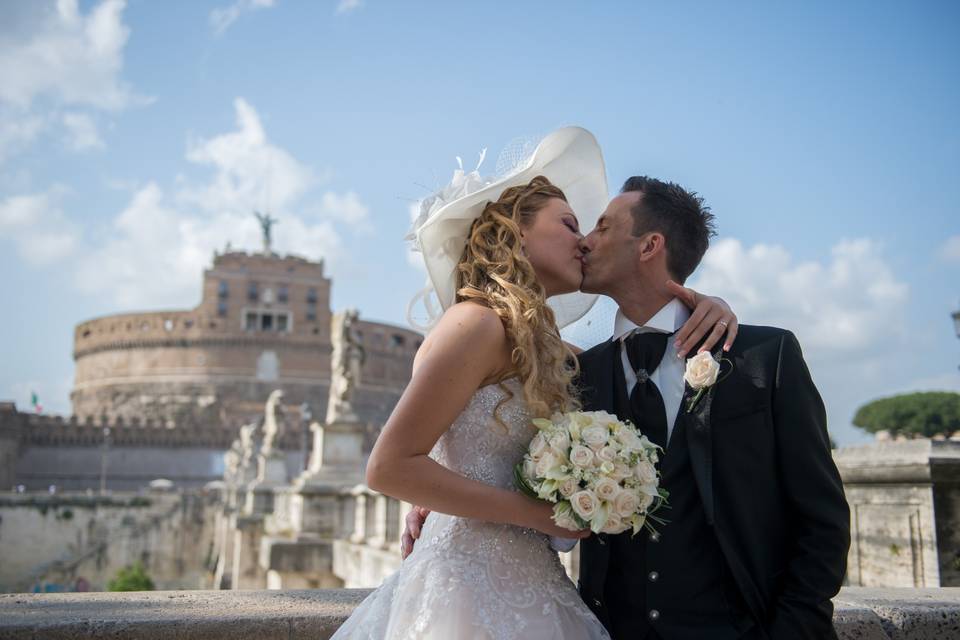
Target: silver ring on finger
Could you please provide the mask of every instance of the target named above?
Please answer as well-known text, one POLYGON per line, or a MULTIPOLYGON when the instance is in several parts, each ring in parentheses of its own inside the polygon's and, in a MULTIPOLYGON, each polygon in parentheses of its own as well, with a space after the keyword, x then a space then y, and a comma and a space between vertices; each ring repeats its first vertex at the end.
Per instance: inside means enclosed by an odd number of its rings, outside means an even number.
POLYGON ((716 323, 719 325, 725 328, 727 328, 729 324, 729 322, 725 320, 720 320, 716 323))

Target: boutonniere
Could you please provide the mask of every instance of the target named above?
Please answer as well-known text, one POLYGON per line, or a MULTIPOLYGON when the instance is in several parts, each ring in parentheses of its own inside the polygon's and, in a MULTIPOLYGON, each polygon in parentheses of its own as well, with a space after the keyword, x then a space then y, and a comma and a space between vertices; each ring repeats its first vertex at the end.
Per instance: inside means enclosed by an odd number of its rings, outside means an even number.
POLYGON ((696 394, 688 400, 686 409, 688 413, 692 412, 705 392, 720 380, 721 363, 726 362, 732 367, 724 376, 729 375, 733 366, 731 361, 725 358, 715 358, 711 352, 704 351, 687 360, 684 376, 685 381, 696 394))

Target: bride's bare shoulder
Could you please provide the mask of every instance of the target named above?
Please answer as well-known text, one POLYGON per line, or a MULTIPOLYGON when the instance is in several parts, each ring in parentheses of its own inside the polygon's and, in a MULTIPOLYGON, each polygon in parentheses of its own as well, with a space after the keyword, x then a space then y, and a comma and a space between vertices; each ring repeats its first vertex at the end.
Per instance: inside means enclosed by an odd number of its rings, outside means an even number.
POLYGON ((446 352, 458 352, 461 357, 473 354, 478 362, 490 361, 494 369, 500 369, 501 354, 509 357, 508 339, 504 325, 497 313, 490 308, 474 302, 467 301, 456 304, 447 309, 425 339, 418 352, 414 364, 415 370, 421 361, 429 357, 436 357, 446 352))

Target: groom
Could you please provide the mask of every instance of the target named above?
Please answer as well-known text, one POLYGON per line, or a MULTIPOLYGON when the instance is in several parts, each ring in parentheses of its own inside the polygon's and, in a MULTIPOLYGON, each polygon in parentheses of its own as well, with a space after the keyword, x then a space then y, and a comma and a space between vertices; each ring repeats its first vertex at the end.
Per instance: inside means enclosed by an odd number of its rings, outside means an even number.
POLYGON ((722 355, 720 378, 697 400, 684 379, 685 362, 671 337, 690 313, 664 286, 668 279, 684 282, 700 263, 713 233, 713 217, 699 196, 669 182, 633 176, 611 202, 595 228, 584 240, 584 291, 606 294, 619 304, 613 338, 579 355, 584 409, 608 411, 631 421, 664 450, 660 460, 661 484, 669 493, 669 507, 657 513, 668 521, 654 534, 596 535, 581 542, 580 589, 582 597, 616 639, 809 639, 834 638, 831 601, 843 581, 849 540, 849 511, 831 454, 823 405, 792 333, 778 328, 742 325, 732 349, 722 355))

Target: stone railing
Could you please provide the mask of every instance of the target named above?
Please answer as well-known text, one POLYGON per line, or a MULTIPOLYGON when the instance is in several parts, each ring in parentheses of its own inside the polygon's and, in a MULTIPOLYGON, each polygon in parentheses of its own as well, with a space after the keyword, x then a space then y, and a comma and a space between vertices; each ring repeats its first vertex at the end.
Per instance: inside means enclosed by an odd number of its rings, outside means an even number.
MULTIPOLYGON (((147 640, 235 640, 239 638, 256 638, 260 640, 324 640, 330 637, 368 592, 364 590, 290 590, 286 591, 195 591, 118 593, 0 594, 0 639, 58 638, 62 639, 102 637, 147 640)), ((925 640, 956 638, 960 632, 960 589, 883 589, 845 588, 835 599, 835 626, 841 640, 925 640)))
MULTIPOLYGON (((405 527, 404 519, 412 505, 371 490, 363 484, 342 493, 338 500, 338 525, 334 542, 333 563, 334 574, 343 581, 346 588, 369 588, 379 584, 399 567, 401 560, 399 550, 401 537, 405 527)), ((570 577, 575 580, 578 574, 579 551, 559 555, 570 577)))

